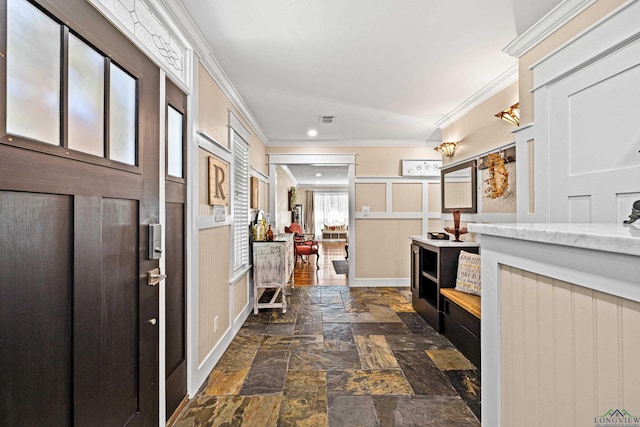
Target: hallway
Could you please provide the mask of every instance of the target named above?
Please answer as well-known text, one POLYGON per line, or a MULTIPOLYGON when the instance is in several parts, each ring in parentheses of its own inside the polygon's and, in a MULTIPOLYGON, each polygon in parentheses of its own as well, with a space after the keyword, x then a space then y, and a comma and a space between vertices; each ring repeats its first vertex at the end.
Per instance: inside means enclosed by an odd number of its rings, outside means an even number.
MULTIPOLYGON (((407 289, 389 288, 350 288, 346 286, 296 286, 290 294, 290 309, 283 315, 280 310, 263 310, 257 315, 251 314, 210 375, 207 382, 173 425, 178 426, 337 426, 479 426, 480 374, 445 338, 434 331, 412 310, 407 289)), ((315 269, 314 260, 309 264, 297 264, 296 279, 301 284, 316 277, 320 285, 333 274, 330 258, 344 256, 344 245, 330 244, 321 249, 320 270, 315 269)))

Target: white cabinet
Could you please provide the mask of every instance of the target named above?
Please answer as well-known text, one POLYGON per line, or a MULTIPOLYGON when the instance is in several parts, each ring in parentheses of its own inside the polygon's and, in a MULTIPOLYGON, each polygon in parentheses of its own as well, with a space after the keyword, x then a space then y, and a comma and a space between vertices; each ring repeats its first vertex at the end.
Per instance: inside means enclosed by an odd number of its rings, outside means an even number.
POLYGON ((294 249, 294 234, 288 233, 277 235, 273 241, 253 241, 253 272, 254 294, 254 314, 258 314, 259 308, 281 308, 285 314, 287 305, 284 291, 286 286, 289 281, 293 282, 292 274, 295 260, 294 249), (259 302, 266 290, 274 293, 272 294, 267 302, 259 302))

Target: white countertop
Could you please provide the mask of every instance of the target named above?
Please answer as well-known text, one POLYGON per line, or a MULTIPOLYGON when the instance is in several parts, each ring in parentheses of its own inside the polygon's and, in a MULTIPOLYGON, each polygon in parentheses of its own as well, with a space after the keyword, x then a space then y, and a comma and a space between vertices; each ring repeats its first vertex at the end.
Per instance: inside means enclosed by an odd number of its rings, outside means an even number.
POLYGON ((478 247, 481 245, 477 242, 466 241, 460 242, 454 242, 452 236, 450 236, 450 240, 445 240, 431 239, 427 236, 421 236, 413 235, 408 237, 412 240, 438 247, 478 247))
POLYGON ((628 225, 607 223, 585 224, 555 223, 533 223, 505 224, 471 223, 467 226, 470 232, 500 237, 589 249, 640 256, 640 223, 628 225))

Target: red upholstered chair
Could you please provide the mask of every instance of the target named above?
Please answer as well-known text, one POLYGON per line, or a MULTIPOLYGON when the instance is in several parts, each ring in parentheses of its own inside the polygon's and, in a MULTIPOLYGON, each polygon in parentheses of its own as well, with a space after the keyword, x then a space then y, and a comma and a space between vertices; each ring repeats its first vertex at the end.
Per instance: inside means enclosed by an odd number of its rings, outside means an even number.
POLYGON ((318 242, 314 240, 315 236, 314 234, 304 234, 300 225, 296 223, 292 223, 289 227, 285 226, 284 231, 287 233, 295 233, 294 242, 296 261, 298 257, 304 262, 303 256, 307 256, 307 261, 311 255, 316 255, 316 268, 319 269, 319 253, 318 251, 319 247, 318 242))

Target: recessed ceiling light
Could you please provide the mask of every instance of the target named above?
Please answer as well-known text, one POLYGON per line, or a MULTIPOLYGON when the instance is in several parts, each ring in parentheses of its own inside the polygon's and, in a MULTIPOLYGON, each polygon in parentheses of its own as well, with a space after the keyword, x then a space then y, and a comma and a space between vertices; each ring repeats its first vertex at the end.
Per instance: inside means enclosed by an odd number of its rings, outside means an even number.
POLYGON ((322 176, 322 173, 316 173, 315 176, 318 177, 322 176))
POLYGON ((307 135, 310 137, 316 137, 318 135, 318 131, 315 129, 310 129, 309 131, 308 129, 307 135))

